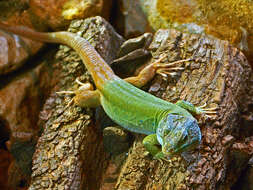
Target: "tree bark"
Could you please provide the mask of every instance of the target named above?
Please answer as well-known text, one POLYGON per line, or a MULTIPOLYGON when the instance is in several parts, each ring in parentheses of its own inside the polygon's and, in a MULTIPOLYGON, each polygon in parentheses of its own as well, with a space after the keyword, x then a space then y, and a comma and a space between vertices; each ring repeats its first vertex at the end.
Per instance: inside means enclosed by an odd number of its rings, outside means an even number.
MULTIPOLYGON (((250 158, 252 138, 244 133, 238 133, 244 126, 241 117, 241 113, 247 113, 249 104, 253 102, 248 100, 247 93, 251 70, 246 59, 242 53, 227 42, 206 35, 186 34, 173 30, 159 30, 155 35, 153 41, 149 47, 153 57, 152 61, 165 54, 169 57, 168 62, 191 58, 192 60, 181 65, 186 69, 177 75, 164 80, 161 76, 156 76, 149 88, 149 92, 157 96, 174 103, 179 99, 189 101, 198 106, 207 103, 207 107, 218 107, 218 113, 210 119, 203 117, 198 118, 202 133, 202 143, 193 151, 185 153, 181 156, 176 156, 167 162, 162 162, 153 159, 146 153, 142 143, 143 135, 137 135, 125 161, 120 170, 112 175, 118 175, 117 182, 111 182, 116 189, 122 190, 165 189, 229 189, 237 179, 250 158)), ((65 96, 60 97, 53 95, 48 100, 41 115, 42 120, 45 120, 44 130, 38 142, 33 159, 32 178, 30 189, 113 189, 104 178, 113 176, 107 172, 113 168, 111 160, 108 168, 108 161, 102 145, 102 136, 94 122, 93 110, 73 106, 65 107, 72 97, 65 96)), ((121 37, 115 33, 111 26, 98 17, 84 20, 73 22, 69 30, 73 32, 77 32, 88 38, 105 60, 109 63, 115 58, 117 50, 123 41, 121 37)), ((62 79, 63 90, 70 90, 77 89, 77 85, 73 83, 76 77, 82 80, 92 80, 86 72, 82 75, 85 70, 77 54, 63 45, 58 53, 58 58, 63 66, 62 79)))
POLYGON ((200 118, 199 123, 201 127, 202 135, 202 140, 201 145, 191 152, 184 153, 183 156, 175 157, 168 161, 162 163, 149 157, 145 154, 145 150, 141 142, 144 137, 140 136, 137 138, 121 171, 117 182, 116 189, 121 190, 126 189, 130 190, 149 189, 166 189, 170 190, 179 189, 229 189, 239 177, 243 169, 246 165, 252 153, 251 138, 244 138, 247 136, 239 136, 238 132, 243 126, 240 121, 240 115, 243 110, 247 110, 248 104, 245 100, 247 92, 251 71, 250 67, 244 55, 237 49, 231 46, 228 42, 219 40, 207 35, 186 34, 173 30, 159 30, 156 33, 152 43, 149 47, 154 58, 158 59, 161 54, 168 54, 169 59, 168 62, 172 62, 178 60, 191 58, 193 60, 181 65, 186 69, 179 76, 169 78, 166 82, 159 76, 156 77, 149 88, 149 92, 157 96, 174 103, 178 100, 186 100, 191 102, 196 105, 200 106, 207 103, 207 107, 219 107, 218 111, 216 115, 210 119, 200 118))
MULTIPOLYGON (((30 190, 39 189, 69 189, 73 190, 78 189, 98 189, 100 185, 100 179, 107 162, 103 148, 101 133, 95 125, 93 110, 89 109, 83 109, 73 105, 67 106, 72 97, 66 95, 58 96, 53 92, 51 97, 47 101, 41 114, 41 118, 40 123, 44 123, 43 132, 37 143, 36 150, 33 157, 33 163, 30 190)), ((107 62, 111 62, 115 57, 117 51, 123 40, 105 20, 100 17, 94 17, 89 19, 72 22, 69 31, 76 32, 80 35, 89 40, 90 42, 107 62)), ((61 79, 61 90, 76 90, 79 86, 73 81, 78 77, 80 81, 92 81, 77 53, 65 46, 61 46, 57 54, 57 60, 63 67, 62 72, 58 74, 61 79)))

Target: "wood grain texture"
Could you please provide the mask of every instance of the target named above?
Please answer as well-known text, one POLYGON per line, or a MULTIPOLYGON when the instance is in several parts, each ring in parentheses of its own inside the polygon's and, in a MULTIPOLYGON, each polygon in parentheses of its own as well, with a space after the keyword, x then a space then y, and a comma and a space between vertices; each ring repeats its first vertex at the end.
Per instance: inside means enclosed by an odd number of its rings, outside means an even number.
POLYGON ((239 176, 252 153, 245 137, 246 136, 238 136, 237 131, 244 126, 239 122, 241 111, 247 109, 247 105, 245 101, 251 69, 244 55, 237 49, 231 46, 228 42, 219 40, 210 36, 205 35, 183 34, 174 30, 158 30, 149 48, 152 52, 153 57, 157 59, 162 54, 168 54, 169 59, 166 62, 172 62, 178 60, 192 58, 192 61, 183 64, 185 70, 177 76, 173 77, 166 81, 159 76, 154 79, 149 90, 153 94, 169 101, 174 102, 180 99, 187 100, 198 106, 202 105, 206 102, 208 107, 219 107, 217 115, 211 119, 207 119, 201 118, 199 122, 201 127, 202 135, 202 142, 200 146, 193 151, 177 157, 172 158, 170 161, 162 163, 158 161, 150 159, 145 153, 144 148, 141 143, 142 137, 137 138, 121 171, 116 187, 117 190, 164 189, 172 190, 177 189, 229 189, 239 176), (235 145, 238 143, 244 146, 244 148, 235 145))
MULTIPOLYGON (((38 141, 33 159, 33 163, 30 190, 39 189, 69 189, 74 190, 87 188, 88 189, 96 189, 100 186, 101 176, 106 165, 105 154, 102 142, 102 134, 94 124, 93 113, 94 110, 88 109, 82 109, 76 106, 72 106, 66 107, 71 98, 67 96, 60 97, 53 94, 47 101, 41 114, 41 119, 39 122, 43 124, 43 132, 38 141)), ((87 39, 90 39, 90 42, 107 62, 111 62, 115 56, 117 49, 123 41, 123 40, 103 18, 99 17, 94 17, 90 19, 76 21, 71 24, 69 31, 74 32, 78 32, 87 39), (113 47, 106 44, 113 44, 113 47)), ((76 52, 65 46, 61 46, 56 56, 63 68, 59 76, 61 79, 61 90, 73 90, 78 88, 77 84, 74 82, 77 76, 82 81, 92 81, 91 77, 86 71, 82 62, 76 52)))

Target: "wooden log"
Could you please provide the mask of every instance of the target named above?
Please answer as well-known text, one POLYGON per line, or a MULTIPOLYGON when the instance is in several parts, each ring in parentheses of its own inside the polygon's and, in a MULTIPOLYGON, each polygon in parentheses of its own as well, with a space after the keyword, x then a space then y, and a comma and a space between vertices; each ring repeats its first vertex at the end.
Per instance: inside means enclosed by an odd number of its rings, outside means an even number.
MULTIPOLYGON (((242 53, 228 43, 206 35, 184 34, 174 30, 158 30, 149 48, 153 57, 153 61, 163 54, 168 54, 169 59, 165 62, 171 62, 183 59, 191 58, 192 60, 182 64, 186 70, 165 81, 161 76, 157 76, 152 82, 149 92, 168 101, 175 102, 180 99, 184 99, 198 105, 206 103, 208 107, 218 106, 218 112, 212 119, 199 118, 202 134, 202 144, 194 150, 173 158, 167 162, 162 163, 146 154, 142 142, 143 136, 138 134, 132 147, 129 151, 128 157, 121 170, 114 189, 132 189, 136 190, 149 189, 229 189, 238 178, 244 166, 250 157, 250 144, 251 140, 237 134, 238 130, 244 126, 239 123, 241 111, 246 111, 249 102, 245 103, 251 70, 246 59, 242 53)), ((66 101, 55 96, 51 96, 48 100, 41 115, 46 121, 43 132, 38 142, 33 159, 32 179, 30 189, 106 189, 104 180, 106 173, 107 160, 102 144, 102 136, 94 122, 93 111, 89 109, 85 110, 71 105, 66 110, 66 104, 72 98, 65 96, 66 101)), ((81 33, 91 41, 105 60, 109 63, 116 56, 116 51, 123 40, 113 31, 112 27, 104 23, 99 17, 88 19, 83 23, 78 21, 72 24, 70 31, 81 33)), ((57 55, 63 66, 62 87, 72 90, 78 88, 73 82, 77 76, 82 80, 86 79, 91 80, 88 74, 81 76, 85 70, 77 54, 68 48, 63 46, 57 55)))
MULTIPOLYGON (((37 143, 36 150, 33 157, 33 163, 30 190, 39 189, 69 189, 73 190, 78 189, 97 189, 100 185, 100 179, 106 164, 105 153, 103 149, 102 138, 102 134, 95 125, 93 117, 93 110, 89 109, 83 109, 73 105, 69 106, 67 105, 72 97, 65 95, 61 97, 52 92, 52 96, 48 98, 41 115, 40 123, 44 123, 43 132, 37 143)), ((89 19, 76 21, 71 24, 69 31, 78 33, 90 41, 90 42, 107 62, 112 62, 116 55, 116 53, 123 40, 105 20, 100 17, 94 17, 89 19)), ((91 77, 87 73, 83 74, 85 71, 84 65, 80 59, 76 52, 65 46, 61 46, 57 54, 57 59, 63 67, 59 77, 61 77, 61 90, 73 90, 79 87, 74 81, 78 77, 80 81, 91 81, 91 77)))
POLYGON ((181 99, 189 101, 196 105, 200 106, 207 103, 207 107, 218 107, 218 111, 216 115, 210 119, 200 118, 199 121, 202 133, 202 142, 194 151, 185 153, 181 156, 174 157, 167 162, 162 163, 153 159, 147 155, 141 142, 144 137, 139 135, 130 151, 127 159, 121 170, 116 187, 117 190, 165 189, 171 190, 180 189, 229 189, 239 177, 251 154, 250 148, 250 144, 244 136, 238 136, 237 132, 244 126, 240 124, 240 114, 242 110, 246 110, 248 105, 245 100, 247 92, 247 85, 250 79, 251 69, 244 55, 237 49, 233 47, 227 42, 206 35, 186 34, 173 30, 158 30, 155 35, 152 43, 149 48, 152 52, 153 57, 153 61, 162 55, 167 54, 169 58, 166 62, 171 62, 183 59, 193 59, 181 65, 186 69, 183 72, 176 76, 163 80, 161 76, 157 76, 152 83, 149 92, 168 101, 175 102, 181 99), (232 167, 237 169, 228 169, 232 167))

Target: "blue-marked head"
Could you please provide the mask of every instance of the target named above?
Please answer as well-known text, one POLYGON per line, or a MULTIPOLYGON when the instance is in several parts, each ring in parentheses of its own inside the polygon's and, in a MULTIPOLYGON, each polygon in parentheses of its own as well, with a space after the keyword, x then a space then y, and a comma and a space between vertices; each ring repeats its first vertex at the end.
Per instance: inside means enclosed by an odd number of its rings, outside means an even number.
POLYGON ((171 156, 177 154, 178 154, 184 151, 189 150, 195 147, 200 143, 201 139, 201 132, 196 120, 194 118, 181 116, 177 115, 169 114, 167 116, 162 119, 159 123, 156 134, 157 134, 157 138, 159 142, 162 146, 162 151, 165 156, 171 156))

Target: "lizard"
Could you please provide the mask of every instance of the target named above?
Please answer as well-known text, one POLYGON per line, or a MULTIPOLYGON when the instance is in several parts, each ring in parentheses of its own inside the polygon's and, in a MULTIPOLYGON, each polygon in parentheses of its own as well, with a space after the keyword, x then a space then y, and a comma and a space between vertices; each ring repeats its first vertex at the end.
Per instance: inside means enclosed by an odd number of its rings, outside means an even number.
POLYGON ((215 113, 212 108, 206 109, 202 107, 196 107, 189 102, 182 100, 177 101, 175 104, 164 100, 142 90, 140 88, 149 82, 156 74, 160 74, 164 76, 170 75, 173 71, 182 69, 182 67, 176 67, 178 63, 189 61, 192 59, 181 60, 171 63, 161 63, 166 56, 161 57, 156 61, 144 67, 137 76, 130 77, 122 79, 116 75, 110 67, 89 42, 85 39, 73 33, 65 31, 55 32, 38 32, 22 26, 11 26, 0 22, 0 29, 31 39, 38 41, 52 43, 58 43, 66 45, 72 48, 78 53, 95 83, 96 90, 91 83, 81 83, 81 87, 77 90, 73 91, 75 95, 73 101, 77 106, 94 108, 101 105, 106 113, 113 121, 129 131, 146 135, 143 140, 143 144, 147 151, 156 159, 168 159, 175 155, 194 148, 201 143, 201 131, 197 121, 194 115, 205 113, 215 113))

